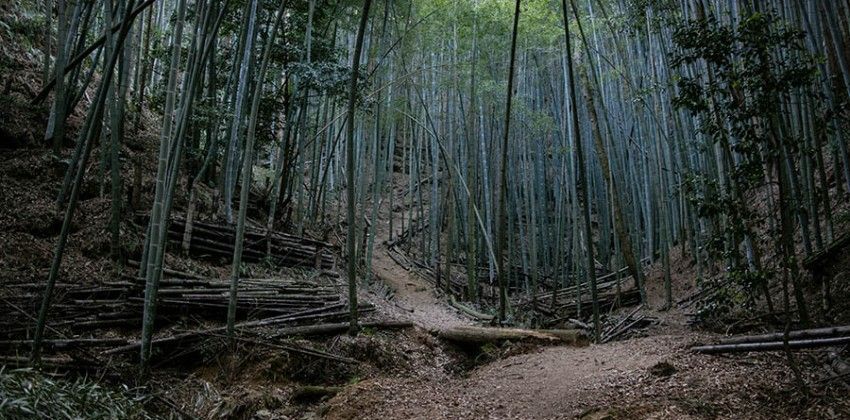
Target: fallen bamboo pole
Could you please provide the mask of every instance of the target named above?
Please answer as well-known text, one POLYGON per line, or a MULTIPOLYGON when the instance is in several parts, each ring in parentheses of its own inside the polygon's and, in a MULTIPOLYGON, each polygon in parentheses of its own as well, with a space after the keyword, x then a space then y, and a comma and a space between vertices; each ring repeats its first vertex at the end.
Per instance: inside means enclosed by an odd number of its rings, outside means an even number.
MULTIPOLYGON (((345 322, 341 323, 319 324, 283 328, 279 329, 267 338, 275 338, 289 336, 308 336, 336 334, 346 332, 350 327, 350 323, 345 322)), ((413 327, 414 323, 401 321, 378 321, 376 322, 363 322, 359 324, 363 328, 386 329, 401 329, 413 327)))
POLYGON ((556 343, 563 343, 580 346, 586 344, 586 338, 580 330, 530 330, 506 328, 496 328, 465 326, 436 330, 436 336, 449 341, 465 344, 482 344, 506 341, 532 341, 556 343))
MULTIPOLYGON (((236 324, 235 329, 240 329, 262 327, 266 327, 283 324, 290 322, 295 322, 319 319, 329 319, 346 316, 348 313, 348 309, 332 312, 324 312, 327 311, 342 308, 344 304, 339 304, 321 308, 312 309, 297 313, 269 318, 253 321, 248 321, 236 324)), ((186 332, 167 337, 156 339, 151 342, 152 345, 159 345, 187 340, 192 340, 200 338, 204 335, 225 331, 225 327, 218 327, 205 330, 193 331, 186 332)), ((134 342, 125 346, 114 348, 104 352, 105 355, 115 354, 138 350, 141 346, 141 342, 134 342)), ((375 307, 367 306, 362 306, 359 310, 361 313, 373 311, 375 307)))
MULTIPOLYGON (((698 353, 709 354, 717 354, 747 352, 774 351, 784 349, 786 344, 782 341, 771 341, 768 342, 729 344, 709 345, 692 347, 691 350, 698 353)), ((837 345, 841 345, 850 343, 850 336, 845 337, 839 337, 816 339, 788 341, 788 348, 793 349, 800 349, 824 347, 837 345)))
MULTIPOLYGON (((791 331, 788 336, 789 340, 797 340, 832 337, 850 335, 850 326, 837 326, 835 327, 828 327, 791 331)), ((773 333, 758 335, 734 337, 720 340, 718 344, 736 344, 775 341, 782 341, 784 338, 784 333, 773 333)))
POLYGON ((489 322, 493 320, 493 315, 486 314, 475 310, 467 306, 460 303, 456 300, 454 296, 450 296, 449 302, 451 306, 452 306, 466 314, 481 321, 489 322))

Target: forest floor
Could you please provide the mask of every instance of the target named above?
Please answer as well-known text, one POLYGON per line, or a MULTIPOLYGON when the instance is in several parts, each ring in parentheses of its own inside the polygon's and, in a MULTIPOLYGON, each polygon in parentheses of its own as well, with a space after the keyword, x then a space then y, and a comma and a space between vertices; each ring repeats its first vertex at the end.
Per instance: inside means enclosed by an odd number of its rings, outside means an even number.
MULTIPOLYGON (((366 331, 358 337, 338 336, 309 343, 359 360, 357 367, 343 368, 292 357, 279 350, 245 348, 238 375, 225 379, 218 359, 209 354, 190 365, 171 366, 156 373, 157 388, 187 411, 203 418, 453 419, 662 418, 850 418, 850 401, 844 388, 817 386, 806 399, 796 391, 784 356, 778 353, 713 356, 697 355, 688 350, 693 344, 711 342, 720 336, 691 328, 678 308, 667 312, 644 310, 661 321, 637 337, 585 347, 508 344, 472 351, 441 342, 428 333, 436 329, 476 323, 448 304, 429 282, 393 261, 384 242, 388 239, 390 210, 384 206, 377 221, 373 271, 381 287, 393 290, 391 298, 364 289, 362 298, 375 304, 383 317, 411 320, 418 328, 400 332, 366 331), (302 384, 333 385, 343 387, 335 397, 316 403, 293 403, 292 390, 302 384)), ((33 120, 45 110, 13 113, 21 108, 19 104, 0 109, 4 116, 0 134, 0 202, 8 205, 0 209, 0 285, 43 282, 62 217, 53 202, 64 168, 43 148, 21 148, 25 144, 36 144, 45 119, 33 120)), ((108 226, 109 200, 98 193, 100 184, 92 179, 85 184, 60 277, 69 283, 84 285, 115 279, 116 274, 108 256, 108 226)), ((230 266, 168 255, 166 266, 215 278, 225 278, 230 266)), ((694 286, 694 272, 688 260, 673 254, 675 296, 686 296, 694 286)), ((810 385, 820 380, 818 351, 796 353, 810 385)), ((661 271, 654 266, 649 274, 650 307, 660 307, 661 271)), ((128 224, 121 229, 128 253, 138 253, 141 229, 128 224)), ((285 276, 289 273, 250 265, 256 276, 285 276)), ((145 159, 145 174, 154 173, 153 165, 145 159)), ((0 286, 0 299, 12 290, 0 286)), ((145 196, 151 195, 150 182, 145 182, 145 196)), ((396 210, 394 216, 400 221, 404 210, 396 210)))
MULTIPOLYGON (((396 333, 368 333, 356 338, 342 336, 319 342, 364 362, 352 375, 313 364, 311 375, 321 382, 343 386, 343 390, 333 398, 317 404, 296 404, 288 400, 295 378, 274 373, 287 358, 275 352, 251 350, 239 379, 222 380, 215 363, 191 368, 173 368, 159 373, 160 384, 175 401, 183 402, 203 416, 244 408, 245 418, 411 419, 460 419, 505 418, 536 419, 575 418, 850 418, 850 406, 845 389, 818 387, 812 397, 804 399, 795 390, 784 356, 777 353, 748 354, 725 357, 698 355, 687 350, 694 344, 714 341, 719 335, 693 330, 678 309, 667 312, 647 311, 662 322, 643 332, 644 336, 580 348, 561 346, 536 347, 520 344, 509 344, 479 352, 462 350, 433 338, 427 331, 475 322, 448 305, 429 282, 395 263, 383 242, 389 234, 385 216, 379 221, 373 265, 375 276, 395 292, 390 300, 364 290, 363 298, 376 304, 386 317, 413 320, 417 329, 396 333), (337 381, 327 375, 344 374, 337 381)), ((48 151, 2 152, 3 201, 21 203, 13 210, 1 212, 5 232, 0 234, 0 278, 32 282, 42 281, 50 257, 57 216, 50 208, 50 185, 55 185, 59 175, 38 169, 49 166, 48 151)), ((62 275, 80 284, 111 277, 104 238, 108 203, 92 192, 84 203, 79 225, 72 235, 72 247, 62 275)), ((221 278, 224 268, 189 260, 169 258, 168 265, 221 278)), ((818 381, 817 351, 797 353, 811 384, 818 381)), ((674 260, 674 281, 680 286, 693 274, 684 260, 674 260)), ((650 271, 650 304, 657 307, 661 289, 657 269, 650 271)))
MULTIPOLYGON (((375 304, 382 318, 412 320, 418 328, 398 332, 366 331, 358 337, 338 336, 310 344, 356 358, 360 364, 350 370, 302 360, 271 349, 244 349, 239 376, 225 379, 216 361, 200 360, 193 366, 174 366, 157 372, 157 387, 174 401, 200 417, 331 419, 453 419, 516 418, 524 419, 587 418, 850 418, 850 401, 845 388, 818 386, 811 397, 803 399, 795 389, 783 354, 769 353, 722 356, 697 355, 689 351, 690 345, 714 341, 720 336, 692 329, 680 311, 645 311, 662 321, 634 338, 585 347, 508 344, 471 352, 440 341, 428 333, 436 329, 476 323, 449 305, 427 280, 395 263, 383 242, 389 238, 388 210, 383 209, 378 223, 373 268, 379 282, 373 291, 363 290, 362 298, 375 304), (292 402, 292 389, 302 384, 342 386, 342 391, 329 400, 307 403, 292 402), (375 292, 392 288, 391 299, 375 292)), ((6 187, 0 191, 2 202, 19 204, 0 212, 0 278, 5 282, 42 282, 51 256, 59 217, 51 201, 62 171, 49 170, 52 161, 47 150, 0 150, 0 179, 6 187)), ((87 186, 62 276, 72 283, 87 284, 113 278, 106 238, 108 200, 98 197, 96 182, 87 186)), ((170 267, 224 279, 228 266, 172 256, 165 261, 170 267)), ((677 296, 686 296, 694 281, 689 261, 674 255, 673 272, 677 296)), ((819 380, 818 351, 796 353, 810 384, 819 380)), ((650 306, 660 307, 661 277, 657 266, 649 271, 650 306)), ((133 242, 138 229, 128 229, 126 241, 133 242)))
POLYGON ((327 419, 374 419, 383 418, 454 419, 512 418, 529 419, 584 418, 756 418, 847 418, 850 412, 849 402, 837 395, 824 394, 805 400, 797 396, 783 359, 777 355, 718 357, 693 354, 687 348, 710 337, 668 324, 649 332, 650 336, 581 348, 559 346, 534 349, 520 349, 520 353, 466 371, 456 372, 437 371, 411 377, 380 377, 363 381, 349 387, 330 401, 325 415, 327 419))
MULTIPOLYGON (((821 381, 821 350, 795 352, 812 393, 805 397, 796 389, 784 355, 774 352, 721 356, 698 355, 688 350, 693 344, 715 341, 721 335, 693 329, 680 309, 667 311, 643 310, 661 322, 630 338, 586 347, 550 346, 508 343, 470 351, 441 341, 428 332, 438 329, 476 323, 449 305, 431 283, 394 261, 384 242, 390 238, 389 216, 402 219, 405 210, 388 209, 386 204, 379 213, 372 267, 378 286, 361 292, 364 300, 375 304, 380 318, 411 320, 417 328, 398 331, 365 331, 356 338, 345 335, 312 339, 308 345, 357 360, 357 364, 340 366, 321 360, 301 358, 278 349, 245 345, 234 357, 240 364, 233 375, 223 375, 225 358, 211 345, 191 360, 157 369, 152 388, 198 418, 387 419, 606 419, 629 418, 699 419, 850 418, 848 389, 821 381), (316 402, 296 402, 292 390, 301 385, 331 385, 343 388, 334 397, 316 402)), ((3 31, 0 35, 0 58, 7 67, 0 102, 0 247, 0 302, 13 296, 12 284, 41 284, 47 276, 62 217, 53 200, 66 168, 66 162, 52 158, 43 137, 48 105, 30 106, 27 100, 37 92, 40 64, 26 43, 16 42, 3 31)), ((104 186, 94 163, 82 191, 60 276, 65 283, 85 286, 113 280, 121 274, 109 258, 108 219, 110 202, 102 192, 104 186)), ((142 211, 149 208, 155 162, 157 126, 153 120, 121 153, 142 161, 142 211)), ((227 263, 196 260, 169 253, 165 266, 215 279, 225 279, 231 269, 227 263)), ((673 253, 675 296, 689 295, 694 285, 694 270, 688 259, 673 253)), ((128 222, 122 225, 122 244, 127 255, 138 255, 144 228, 128 222)), ((650 307, 659 308, 662 294, 660 269, 656 265, 648 272, 650 307)), ((256 277, 290 278, 293 272, 253 264, 246 267, 256 277)), ((69 138, 79 128, 87 100, 69 118, 69 138)), ((128 382, 99 380, 103 387, 126 389, 128 382)), ((16 312, 20 318, 1 320, 15 327, 31 322, 16 312)), ((4 17, 12 16, 12 2, 0 4, 4 17)), ((123 179, 133 179, 128 158, 123 179)), ((118 331, 131 337, 137 330, 118 331)), ((117 331, 98 332, 106 337, 117 331)))
MULTIPOLYGON (((692 329, 679 309, 664 312, 645 310, 660 319, 660 323, 644 332, 645 336, 580 348, 566 346, 532 347, 517 345, 482 353, 466 353, 471 360, 467 363, 436 366, 403 376, 377 376, 347 387, 318 410, 328 419, 483 419, 487 418, 548 419, 573 418, 602 419, 629 418, 847 418, 850 414, 850 403, 840 390, 827 390, 803 399, 795 389, 783 355, 767 353, 728 357, 699 355, 688 350, 692 345, 713 341, 718 335, 692 329)), ((387 213, 378 224, 373 267, 376 276, 394 290, 394 305, 409 313, 404 316, 425 330, 473 323, 440 298, 432 284, 396 263, 384 243, 388 238, 387 213)), ((661 276, 656 268, 649 284, 650 303, 661 307, 661 276)), ((680 287, 689 288, 693 280, 680 282, 691 273, 685 261, 681 259, 674 263, 680 287)), ((817 364, 813 356, 804 354, 800 361, 807 366, 817 364)))

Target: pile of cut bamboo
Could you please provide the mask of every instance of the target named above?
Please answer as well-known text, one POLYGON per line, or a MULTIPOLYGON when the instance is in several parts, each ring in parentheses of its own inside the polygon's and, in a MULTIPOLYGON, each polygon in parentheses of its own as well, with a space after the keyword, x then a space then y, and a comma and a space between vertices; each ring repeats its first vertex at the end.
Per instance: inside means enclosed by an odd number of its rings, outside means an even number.
MULTIPOLYGON (((555 325, 571 319, 586 317, 591 313, 593 301, 587 284, 560 289, 555 292, 550 292, 537 295, 536 302, 530 298, 518 304, 533 310, 541 316, 545 325, 555 325)), ((633 288, 617 290, 616 281, 611 281, 598 284, 597 289, 598 293, 597 300, 601 311, 608 311, 617 307, 629 307, 640 303, 640 294, 638 289, 633 288)))
MULTIPOLYGON (((334 281, 322 283, 316 280, 268 279, 241 279, 237 298, 237 314, 241 320, 235 325, 237 340, 350 364, 353 360, 292 343, 280 341, 295 336, 325 335, 345 332, 350 309, 341 297, 340 285, 334 281)), ((51 310, 50 337, 43 342, 46 350, 77 355, 71 358, 49 357, 55 367, 83 368, 77 361, 81 354, 89 361, 100 357, 119 354, 135 355, 141 343, 120 333, 103 331, 115 327, 137 328, 141 326, 144 283, 142 279, 128 278, 95 286, 81 287, 69 284, 59 284, 57 289, 61 292, 51 310)), ((190 316, 211 321, 223 321, 226 317, 230 286, 226 281, 200 278, 185 274, 188 278, 166 278, 161 280, 157 313, 158 329, 165 330, 190 316)), ((26 365, 28 360, 17 355, 27 351, 32 343, 28 330, 33 324, 20 321, 30 317, 37 300, 37 284, 14 286, 20 293, 15 297, 2 298, 0 310, 10 322, 4 322, 0 347, 0 362, 15 365, 26 365)), ((207 339, 224 336, 226 327, 201 327, 172 331, 152 340, 160 361, 172 360, 198 350, 207 339)), ((364 321, 362 327, 391 329, 411 327, 409 322, 364 321)), ((361 304, 359 310, 360 315, 372 313, 376 309, 370 304, 361 304)))
MULTIPOLYGON (((333 251, 334 245, 324 242, 275 231, 268 231, 247 227, 245 233, 242 261, 247 262, 256 262, 269 261, 277 265, 291 267, 310 267, 320 269, 332 269, 334 265, 333 251)), ((169 226, 168 233, 170 239, 177 243, 183 243, 184 239, 188 239, 188 250, 192 255, 222 258, 229 261, 233 255, 233 247, 235 243, 235 228, 231 226, 213 224, 195 221, 187 228, 185 219, 175 218, 169 226)))
MULTIPOLYGON (((615 322, 611 323, 601 331, 599 342, 604 343, 610 342, 618 339, 622 339, 633 334, 634 331, 649 327, 658 323, 658 319, 639 312, 644 306, 640 305, 626 315, 615 322)), ((612 322, 614 319, 609 318, 612 322)))
MULTIPOLYGON (((118 281, 105 282, 99 285, 81 287, 70 284, 57 284, 57 299, 51 310, 52 325, 66 327, 75 332, 83 332, 103 328, 140 326, 144 299, 144 279, 131 277, 118 281)), ((240 280, 237 296, 237 316, 241 318, 289 314, 339 304, 341 300, 338 284, 321 284, 313 281, 285 279, 257 279, 248 278, 240 280)), ((167 321, 171 318, 192 315, 214 320, 226 318, 229 295, 229 281, 214 279, 193 278, 165 278, 159 281, 157 320, 167 321)), ((24 332, 32 325, 20 322, 21 312, 33 313, 38 302, 40 287, 36 284, 10 285, 10 289, 21 291, 0 304, 0 308, 10 322, 0 325, 5 336, 12 337, 24 332)))
MULTIPOLYGON (((335 287, 304 281, 284 279, 240 279, 237 297, 237 307, 239 311, 258 315, 273 314, 288 314, 340 302, 339 293, 335 287)), ((225 316, 230 295, 229 290, 229 281, 204 279, 162 279, 160 283, 158 309, 163 310, 189 310, 225 316)), ((140 289, 144 286, 144 279, 132 279, 132 283, 140 289)), ((141 296, 131 297, 129 301, 141 303, 141 296)))

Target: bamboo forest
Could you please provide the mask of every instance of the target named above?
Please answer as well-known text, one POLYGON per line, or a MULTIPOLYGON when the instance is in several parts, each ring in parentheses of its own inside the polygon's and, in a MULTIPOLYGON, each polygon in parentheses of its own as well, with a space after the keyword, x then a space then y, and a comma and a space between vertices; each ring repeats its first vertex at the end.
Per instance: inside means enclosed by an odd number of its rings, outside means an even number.
POLYGON ((1 0, 0 21, 0 419, 847 419, 850 412, 850 0, 1 0))

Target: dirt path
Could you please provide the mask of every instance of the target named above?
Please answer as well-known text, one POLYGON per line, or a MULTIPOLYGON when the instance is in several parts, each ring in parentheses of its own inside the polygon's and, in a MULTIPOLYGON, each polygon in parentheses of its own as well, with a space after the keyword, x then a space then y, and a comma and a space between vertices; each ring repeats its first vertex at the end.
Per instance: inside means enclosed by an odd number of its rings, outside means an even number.
MULTIPOLYGON (((413 377, 377 378, 364 381, 348 388, 330 402, 327 418, 336 419, 410 418, 414 419, 547 418, 572 418, 612 398, 621 386, 610 385, 639 381, 651 367, 670 356, 670 350, 682 347, 673 344, 683 337, 656 338, 584 348, 550 347, 500 360, 472 371, 465 377, 459 377, 448 372, 433 371, 413 377)), ((390 238, 389 209, 382 209, 380 219, 375 227, 376 243, 372 260, 373 273, 394 291, 393 303, 404 311, 405 315, 423 329, 432 329, 472 323, 437 296, 431 284, 398 264, 390 255, 385 242, 390 238)), ((397 209, 393 216, 398 220, 406 215, 397 209)))
POLYGON ((708 337, 674 327, 672 332, 664 332, 669 326, 656 329, 647 337, 582 348, 549 347, 499 360, 471 371, 465 376, 446 374, 440 377, 380 378, 365 381, 350 387, 329 402, 328 419, 572 419, 661 418, 666 419, 729 418, 770 419, 775 418, 837 418, 826 410, 801 412, 793 399, 787 399, 791 380, 779 355, 764 354, 753 357, 714 357, 694 354, 687 350, 691 345, 708 337))
MULTIPOLYGON (((348 387, 327 403, 323 417, 330 419, 557 419, 580 418, 594 419, 643 418, 683 419, 700 418, 736 418, 765 419, 794 417, 837 418, 831 407, 796 408, 797 401, 787 399, 791 379, 779 354, 763 354, 753 357, 714 357, 694 354, 688 350, 694 343, 711 341, 714 337, 687 328, 683 314, 672 311, 667 313, 652 313, 663 321, 645 333, 645 337, 581 348, 561 346, 541 348, 495 361, 461 374, 444 364, 410 376, 385 376, 369 379, 348 387)), ((395 291, 394 303, 417 325, 429 329, 473 323, 437 297, 430 283, 395 263, 383 242, 389 238, 388 214, 384 213, 376 228, 377 240, 372 263, 374 274, 395 291)))
POLYGON ((420 277, 398 265, 389 255, 386 246, 382 244, 376 246, 373 257, 372 264, 373 273, 395 291, 393 302, 408 314, 408 318, 421 327, 429 330, 467 324, 471 322, 455 310, 447 306, 436 296, 432 286, 420 277))
MULTIPOLYGON (((394 291, 393 303, 404 311, 410 320, 423 328, 430 330, 472 323, 470 319, 444 303, 437 295, 432 285, 415 273, 406 269, 395 262, 389 254, 389 250, 385 242, 390 238, 389 221, 389 215, 385 212, 381 212, 382 216, 375 228, 376 240, 374 252, 372 259, 372 272, 394 291)), ((397 212, 393 215, 398 219, 405 216, 402 212, 397 212)))

